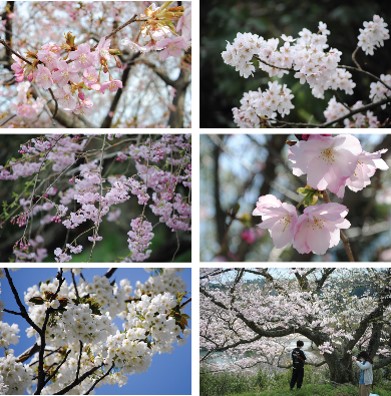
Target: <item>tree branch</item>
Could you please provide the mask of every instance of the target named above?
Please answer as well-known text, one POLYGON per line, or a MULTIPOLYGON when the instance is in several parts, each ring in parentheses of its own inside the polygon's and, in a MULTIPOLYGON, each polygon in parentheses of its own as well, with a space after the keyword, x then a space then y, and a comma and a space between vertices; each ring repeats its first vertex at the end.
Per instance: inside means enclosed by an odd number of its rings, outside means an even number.
POLYGON ((109 369, 104 375, 97 379, 85 394, 86 395, 90 394, 91 391, 95 388, 97 384, 101 381, 107 376, 109 375, 111 371, 115 366, 115 365, 113 362, 111 366, 109 369))
POLYGON ((103 366, 103 364, 99 365, 101 366, 94 367, 85 373, 76 380, 75 379, 72 383, 65 387, 61 390, 58 392, 54 394, 56 395, 61 395, 65 394, 69 391, 73 389, 74 387, 78 385, 82 382, 88 377, 103 366))

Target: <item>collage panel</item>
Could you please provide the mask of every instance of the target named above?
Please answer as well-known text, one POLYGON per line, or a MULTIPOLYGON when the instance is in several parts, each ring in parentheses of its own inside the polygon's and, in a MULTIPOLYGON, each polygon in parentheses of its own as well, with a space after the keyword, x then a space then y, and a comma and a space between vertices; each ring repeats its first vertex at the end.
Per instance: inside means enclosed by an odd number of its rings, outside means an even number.
POLYGON ((191 100, 191 2, 91 1, 2 1, 0 5, 0 127, 10 128, 191 128, 192 105, 191 100))
POLYGON ((72 268, 64 269, 42 267, 38 268, 4 268, 0 270, 1 312, 0 394, 60 394, 191 395, 192 354, 190 328, 191 324, 191 298, 192 292, 190 268, 174 269, 106 268, 72 268))
POLYGON ((202 262, 317 262, 321 263, 345 261, 354 262, 389 262, 391 249, 390 189, 391 185, 390 161, 391 135, 385 134, 264 134, 251 132, 251 134, 202 134, 200 140, 200 241, 202 262))
POLYGON ((382 0, 359 0, 352 2, 342 2, 337 0, 301 1, 286 0, 282 1, 268 0, 257 2, 249 0, 212 0, 201 5, 200 31, 201 37, 200 63, 201 67, 200 110, 202 128, 304 128, 312 127, 345 128, 373 128, 390 127, 391 77, 390 73, 391 47, 389 28, 391 21, 391 2, 382 0))
POLYGON ((391 380, 390 337, 391 311, 390 268, 355 268, 351 267, 325 268, 202 268, 200 276, 200 396, 237 395, 282 396, 293 394, 304 396, 391 395, 391 380))
POLYGON ((82 263, 99 262, 115 263, 146 262, 191 262, 191 134, 119 134, 115 135, 87 134, 68 135, 64 134, 36 135, 15 134, 2 136, 0 144, 0 177, 1 183, 0 198, 2 206, 0 217, 0 261, 6 263, 55 262, 59 263, 76 262, 82 263))

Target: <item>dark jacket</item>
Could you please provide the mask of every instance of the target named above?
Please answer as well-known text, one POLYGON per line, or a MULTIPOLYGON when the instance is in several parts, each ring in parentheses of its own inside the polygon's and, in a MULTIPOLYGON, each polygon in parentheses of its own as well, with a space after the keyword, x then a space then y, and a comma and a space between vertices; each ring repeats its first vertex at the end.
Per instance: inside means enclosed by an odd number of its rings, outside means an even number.
POLYGON ((305 353, 299 348, 294 348, 292 352, 292 357, 293 367, 295 368, 304 367, 304 363, 306 359, 305 353))

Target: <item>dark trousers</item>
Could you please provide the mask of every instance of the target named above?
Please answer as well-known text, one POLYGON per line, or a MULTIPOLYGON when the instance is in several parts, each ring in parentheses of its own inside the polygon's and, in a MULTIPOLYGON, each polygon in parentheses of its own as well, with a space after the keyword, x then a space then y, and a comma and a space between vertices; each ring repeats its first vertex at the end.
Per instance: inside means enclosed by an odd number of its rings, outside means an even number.
POLYGON ((290 384, 290 388, 293 389, 295 385, 296 384, 297 384, 297 388, 300 389, 302 385, 303 381, 304 373, 304 367, 293 367, 292 379, 291 380, 290 384))

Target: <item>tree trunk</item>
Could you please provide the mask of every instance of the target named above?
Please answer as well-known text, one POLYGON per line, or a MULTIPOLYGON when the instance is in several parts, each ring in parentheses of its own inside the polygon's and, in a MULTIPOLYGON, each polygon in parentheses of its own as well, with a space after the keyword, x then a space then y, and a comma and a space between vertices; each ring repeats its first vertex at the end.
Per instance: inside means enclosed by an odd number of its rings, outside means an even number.
POLYGON ((354 382, 354 376, 352 366, 351 355, 346 353, 342 356, 338 353, 334 351, 331 355, 326 353, 325 352, 324 357, 329 369, 330 375, 330 380, 335 383, 340 384, 346 383, 350 383, 354 382))

